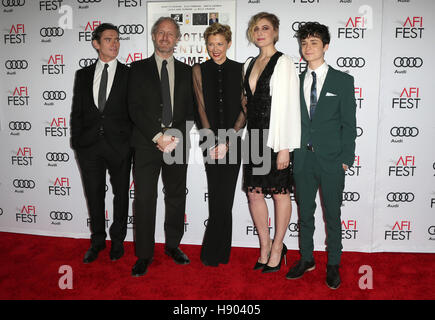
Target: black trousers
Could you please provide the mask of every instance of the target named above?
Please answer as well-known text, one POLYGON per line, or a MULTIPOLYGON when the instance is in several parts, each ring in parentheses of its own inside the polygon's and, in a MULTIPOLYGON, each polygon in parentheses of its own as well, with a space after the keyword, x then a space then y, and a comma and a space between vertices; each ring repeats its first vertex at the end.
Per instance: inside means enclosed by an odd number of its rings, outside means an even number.
POLYGON ((238 176, 240 169, 240 163, 236 164, 205 164, 208 187, 209 216, 204 235, 200 258, 205 263, 211 265, 216 265, 220 263, 227 264, 230 257, 232 234, 232 210, 234 199, 234 195, 238 176))
POLYGON ((184 231, 184 222, 186 198, 186 184, 187 164, 166 164, 163 160, 163 153, 156 148, 136 148, 134 155, 134 166, 133 172, 135 184, 135 195, 134 206, 136 257, 141 258, 148 259, 152 258, 154 253, 155 236, 156 207, 158 192, 158 181, 161 170, 164 189, 165 215, 164 229, 166 245, 172 248, 176 248, 180 244, 184 231))
POLYGON ((106 234, 105 227, 106 223, 105 208, 106 180, 106 170, 109 174, 113 193, 113 221, 109 230, 112 245, 116 243, 121 244, 126 237, 129 199, 128 194, 130 180, 131 160, 131 153, 123 157, 108 144, 103 137, 96 144, 89 147, 76 150, 89 212, 91 235, 91 242, 92 246, 100 247, 105 245, 106 234))

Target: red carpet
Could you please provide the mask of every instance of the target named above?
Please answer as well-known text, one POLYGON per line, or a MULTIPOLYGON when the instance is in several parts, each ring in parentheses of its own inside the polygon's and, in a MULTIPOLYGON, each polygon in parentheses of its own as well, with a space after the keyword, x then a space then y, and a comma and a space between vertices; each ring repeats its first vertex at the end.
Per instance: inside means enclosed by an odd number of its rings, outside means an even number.
MULTIPOLYGON (((278 273, 262 274, 252 268, 258 256, 258 249, 233 248, 230 263, 217 268, 204 267, 199 259, 200 246, 182 245, 181 247, 191 260, 191 264, 184 266, 177 265, 163 253, 163 245, 158 243, 154 260, 145 277, 135 278, 130 276, 131 269, 136 260, 134 253, 134 243, 126 242, 124 258, 112 263, 109 258, 110 242, 96 261, 88 265, 82 264, 82 258, 89 245, 89 240, 37 236, 7 233, 0 233, 1 252, 0 257, 0 299, 13 300, 91 299, 178 300, 286 300, 326 299, 330 300, 376 300, 381 299, 392 300, 435 299, 435 254, 368 253, 343 253, 341 273, 342 285, 338 290, 330 290, 325 283, 325 273, 326 253, 315 251, 316 269, 297 280, 288 280, 284 278, 289 266, 284 266, 278 273), (357 272, 362 264, 371 266, 373 273, 373 289, 359 289, 359 279, 364 275, 357 272), (58 283, 64 273, 60 274, 58 269, 63 265, 69 265, 73 270, 73 289, 60 289, 58 283)), ((290 251, 287 255, 288 263, 292 264, 299 258, 298 251, 290 251)))

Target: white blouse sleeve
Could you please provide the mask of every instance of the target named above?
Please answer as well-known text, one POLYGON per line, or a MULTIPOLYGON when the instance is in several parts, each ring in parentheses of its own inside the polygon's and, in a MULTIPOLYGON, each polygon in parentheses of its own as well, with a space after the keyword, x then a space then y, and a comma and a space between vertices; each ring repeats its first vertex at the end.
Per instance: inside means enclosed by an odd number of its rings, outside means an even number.
POLYGON ((270 94, 272 98, 271 105, 271 110, 268 140, 266 144, 276 152, 288 148, 290 152, 300 147, 301 133, 300 102, 299 77, 293 62, 291 58, 286 55, 282 55, 278 60, 275 66, 270 82, 270 94))

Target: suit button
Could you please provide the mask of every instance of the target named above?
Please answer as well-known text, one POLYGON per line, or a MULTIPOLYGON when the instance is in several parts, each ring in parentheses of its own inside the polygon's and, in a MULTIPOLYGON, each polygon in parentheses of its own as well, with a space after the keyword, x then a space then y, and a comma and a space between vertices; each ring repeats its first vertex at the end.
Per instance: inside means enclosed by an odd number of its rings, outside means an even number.
POLYGON ((159 121, 157 122, 161 122, 161 118, 156 119, 159 121))

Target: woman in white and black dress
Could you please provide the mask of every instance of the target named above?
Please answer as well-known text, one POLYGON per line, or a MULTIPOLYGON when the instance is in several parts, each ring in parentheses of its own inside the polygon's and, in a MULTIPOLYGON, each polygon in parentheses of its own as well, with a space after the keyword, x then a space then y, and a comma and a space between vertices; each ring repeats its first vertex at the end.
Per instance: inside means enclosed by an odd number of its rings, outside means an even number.
POLYGON ((292 191, 291 152, 300 146, 300 123, 299 78, 291 58, 278 51, 275 47, 279 32, 279 19, 273 14, 262 12, 251 17, 247 32, 248 40, 256 45, 260 51, 258 56, 248 60, 245 64, 245 78, 244 83, 247 99, 247 129, 252 159, 252 143, 258 143, 259 150, 265 150, 263 156, 267 157, 258 165, 251 159, 244 167, 243 186, 248 195, 249 207, 253 220, 259 235, 260 245, 260 256, 253 269, 261 269, 263 273, 274 272, 280 269, 282 260, 286 255, 287 249, 283 241, 290 219, 292 210, 290 196, 292 191), (270 237, 268 225, 268 209, 264 196, 272 194, 275 210, 275 231, 273 241, 270 237), (270 170, 266 173, 256 174, 256 169, 266 165, 269 160, 270 170), (259 139, 255 139, 254 131, 259 132, 259 139), (264 140, 262 133, 267 130, 264 140))

